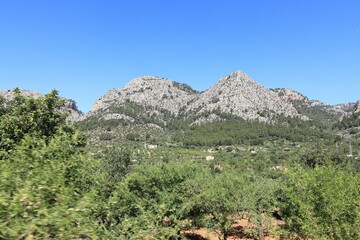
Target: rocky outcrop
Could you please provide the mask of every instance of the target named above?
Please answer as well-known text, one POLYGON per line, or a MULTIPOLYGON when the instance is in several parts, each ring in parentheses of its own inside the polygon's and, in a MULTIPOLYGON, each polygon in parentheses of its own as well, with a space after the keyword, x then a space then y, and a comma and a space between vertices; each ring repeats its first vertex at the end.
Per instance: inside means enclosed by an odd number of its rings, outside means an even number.
POLYGON ((199 97, 189 106, 188 111, 203 112, 218 109, 222 112, 230 113, 245 119, 258 119, 262 121, 268 121, 275 115, 282 114, 286 116, 303 118, 291 104, 281 99, 277 94, 256 82, 247 75, 239 70, 227 76, 222 78, 212 87, 199 95, 199 97))
POLYGON ((75 101, 70 99, 65 99, 65 105, 63 110, 69 113, 67 117, 67 120, 71 122, 75 122, 83 120, 85 117, 85 115, 79 110, 75 101))
POLYGON ((354 108, 353 112, 356 113, 360 112, 360 100, 358 100, 354 105, 354 107, 353 110, 354 108))
MULTIPOLYGON (((160 127, 166 127, 169 121, 183 119, 188 120, 189 124, 199 124, 207 122, 224 120, 228 115, 219 113, 225 113, 237 116, 247 120, 256 119, 265 122, 270 122, 278 115, 300 118, 304 120, 311 119, 320 119, 325 118, 340 119, 360 110, 360 102, 332 105, 327 104, 317 100, 311 100, 302 94, 292 90, 283 88, 269 89, 259 84, 241 71, 237 71, 220 79, 215 85, 203 92, 199 92, 186 85, 162 77, 150 76, 139 77, 132 80, 123 88, 112 88, 100 98, 96 100, 91 111, 86 116, 77 108, 76 101, 65 99, 66 105, 63 110, 69 112, 68 120, 73 122, 82 120, 93 115, 98 115, 95 119, 112 120, 118 120, 128 123, 154 124, 160 127)), ((0 95, 8 102, 13 98, 12 90, 0 91, 0 95)), ((42 97, 40 93, 34 91, 22 90, 23 96, 42 97)))
POLYGON ((306 97, 302 94, 290 89, 278 88, 276 89, 272 89, 272 91, 276 92, 280 98, 292 104, 299 112, 303 112, 307 109, 311 109, 317 111, 323 111, 330 114, 337 116, 341 118, 344 116, 349 114, 354 107, 355 103, 349 103, 332 105, 316 100, 310 99, 306 97))
POLYGON ((278 88, 274 89, 270 89, 273 91, 278 94, 279 97, 284 100, 288 102, 301 101, 307 103, 309 102, 309 99, 302 94, 293 90, 284 88, 278 88))

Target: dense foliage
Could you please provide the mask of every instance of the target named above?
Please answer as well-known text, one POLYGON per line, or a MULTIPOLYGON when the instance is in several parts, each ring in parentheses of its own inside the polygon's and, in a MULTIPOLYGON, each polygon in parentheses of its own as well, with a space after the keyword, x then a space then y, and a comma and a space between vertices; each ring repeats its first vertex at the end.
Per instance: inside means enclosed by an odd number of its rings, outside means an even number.
POLYGON ((359 239, 360 219, 360 180, 359 173, 354 172, 347 168, 344 168, 330 164, 326 166, 320 166, 310 170, 298 167, 291 170, 286 173, 286 187, 284 190, 285 197, 282 208, 283 216, 287 224, 286 227, 292 232, 315 239, 359 239))
POLYGON ((332 136, 322 128, 318 127, 314 128, 313 122, 305 122, 297 119, 287 118, 279 118, 276 123, 271 124, 254 121, 250 122, 237 118, 226 121, 220 121, 199 125, 195 125, 181 135, 178 134, 175 138, 177 141, 181 141, 187 146, 215 146, 240 144, 257 145, 262 145, 267 140, 276 140, 283 139, 294 142, 301 142, 316 141, 320 139, 328 139, 332 136))
POLYGON ((347 116, 346 116, 340 121, 334 124, 333 127, 334 130, 338 130, 344 133, 346 133, 354 138, 358 138, 359 137, 360 129, 360 112, 355 112, 351 114, 347 116))
POLYGON ((358 113, 354 113, 346 117, 345 117, 339 122, 334 125, 334 128, 337 128, 341 130, 344 129, 346 129, 358 127, 360 126, 360 112, 356 112, 358 113))
POLYGON ((1 143, 0 150, 2 158, 0 162, 0 239, 35 239, 44 238, 73 239, 86 236, 93 231, 93 227, 89 225, 90 219, 86 217, 87 206, 89 202, 86 195, 94 184, 94 162, 90 160, 88 155, 82 151, 84 140, 79 134, 66 123, 64 115, 60 112, 63 102, 54 91, 42 98, 25 98, 15 89, 15 96, 14 100, 4 105, 0 121, 1 143))
POLYGON ((57 131, 61 130, 66 132, 73 131, 66 123, 65 118, 66 118, 65 114, 60 111, 60 107, 64 105, 64 101, 59 98, 55 90, 48 94, 43 98, 28 98, 21 96, 20 89, 14 89, 14 99, 7 103, 3 103, 3 108, 0 112, 1 121, 0 124, 0 149, 6 151, 10 150, 23 139, 25 135, 29 134, 33 136, 38 136, 45 138, 55 135, 57 131))

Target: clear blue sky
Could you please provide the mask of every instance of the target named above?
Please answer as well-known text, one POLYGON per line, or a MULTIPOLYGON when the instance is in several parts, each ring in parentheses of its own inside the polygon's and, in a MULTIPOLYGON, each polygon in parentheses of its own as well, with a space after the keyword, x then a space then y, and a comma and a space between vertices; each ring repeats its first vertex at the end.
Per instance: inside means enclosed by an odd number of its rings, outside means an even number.
POLYGON ((294 89, 311 98, 318 99, 332 104, 360 100, 360 0, 303 0, 299 1, 281 0, 99 0, 0 0, 0 89, 11 89, 18 86, 23 89, 30 89, 45 93, 55 88, 59 90, 62 96, 76 100, 81 110, 88 111, 96 98, 101 97, 109 88, 121 88, 134 77, 145 75, 154 75, 164 77, 187 84, 198 90, 205 90, 215 83, 219 78, 237 70, 242 70, 263 85, 270 88, 283 87, 294 89))

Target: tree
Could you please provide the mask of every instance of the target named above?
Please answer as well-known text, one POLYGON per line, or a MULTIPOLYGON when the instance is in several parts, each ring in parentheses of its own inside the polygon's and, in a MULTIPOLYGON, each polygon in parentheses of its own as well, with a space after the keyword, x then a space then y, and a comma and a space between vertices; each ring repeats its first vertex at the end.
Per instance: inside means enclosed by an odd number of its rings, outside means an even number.
POLYGON ((87 238, 94 233, 97 225, 92 223, 93 221, 87 213, 90 208, 89 194, 92 190, 96 179, 98 164, 83 150, 84 140, 80 134, 66 123, 65 117, 61 112, 62 101, 55 90, 43 98, 34 99, 21 96, 19 90, 15 90, 15 99, 4 106, 4 113, 0 117, 1 150, 0 171, 0 239, 46 239, 51 238, 64 239, 87 238))
POLYGON ((244 213, 249 207, 242 190, 245 186, 243 176, 226 171, 222 173, 216 174, 205 182, 202 191, 199 195, 193 197, 199 208, 202 206, 202 223, 207 227, 217 232, 219 239, 227 240, 230 228, 236 219, 232 216, 238 216, 239 213, 244 213))
POLYGON ((225 240, 229 237, 229 233, 233 230, 232 225, 240 218, 246 216, 250 222, 254 225, 251 230, 253 236, 263 239, 264 231, 271 229, 271 224, 265 224, 270 220, 270 216, 276 205, 276 201, 275 192, 278 188, 275 180, 267 179, 259 176, 233 170, 225 170, 210 177, 208 176, 202 179, 195 179, 195 181, 201 181, 200 186, 198 184, 199 193, 195 194, 188 199, 193 203, 192 209, 193 209, 192 215, 199 226, 210 228, 218 234, 218 238, 225 240))
POLYGON ((338 165, 330 164, 322 166, 317 166, 313 169, 308 169, 298 166, 293 168, 286 172, 284 197, 281 209, 283 217, 286 223, 285 228, 291 233, 299 234, 314 239, 359 239, 360 219, 360 178, 359 174, 348 169, 345 169, 338 165))
POLYGON ((244 191, 248 200, 249 204, 249 208, 247 214, 250 221, 253 225, 252 229, 250 229, 251 235, 257 239, 261 240, 265 239, 265 233, 270 233, 273 228, 273 220, 272 216, 275 210, 279 206, 277 194, 279 193, 280 185, 279 180, 275 179, 268 178, 258 175, 248 176, 247 183, 247 187, 244 191))
POLYGON ((180 229, 188 222, 187 218, 191 209, 192 205, 188 204, 189 198, 193 196, 194 192, 190 192, 189 183, 206 172, 211 173, 208 169, 196 164, 189 162, 183 162, 179 163, 171 162, 169 163, 161 163, 153 165, 145 163, 137 167, 120 182, 110 198, 107 208, 107 218, 103 220, 105 229, 116 229, 111 238, 145 239, 145 235, 147 239, 166 239, 180 237, 180 229))
POLYGON ((6 103, 4 101, 0 102, 2 108, 0 116, 0 150, 4 151, 1 155, 5 154, 23 139, 25 135, 29 134, 33 136, 38 136, 42 138, 48 138, 54 135, 60 130, 65 132, 74 133, 74 131, 66 122, 66 114, 61 111, 61 108, 64 107, 64 100, 58 96, 58 92, 54 90, 43 97, 36 98, 32 97, 24 97, 19 89, 17 88, 13 90, 14 96, 13 100, 6 103))

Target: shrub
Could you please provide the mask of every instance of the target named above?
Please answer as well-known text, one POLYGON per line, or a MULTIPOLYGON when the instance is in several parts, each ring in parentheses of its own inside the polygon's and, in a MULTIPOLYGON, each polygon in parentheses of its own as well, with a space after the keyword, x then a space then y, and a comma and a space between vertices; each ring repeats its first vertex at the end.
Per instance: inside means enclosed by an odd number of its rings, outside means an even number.
POLYGON ((286 187, 284 190, 284 200, 282 208, 282 215, 286 223, 286 228, 289 232, 299 234, 314 239, 360 239, 359 231, 360 227, 360 178, 358 174, 334 165, 327 165, 325 166, 318 166, 313 169, 306 169, 302 167, 296 167, 286 172, 286 187))

